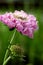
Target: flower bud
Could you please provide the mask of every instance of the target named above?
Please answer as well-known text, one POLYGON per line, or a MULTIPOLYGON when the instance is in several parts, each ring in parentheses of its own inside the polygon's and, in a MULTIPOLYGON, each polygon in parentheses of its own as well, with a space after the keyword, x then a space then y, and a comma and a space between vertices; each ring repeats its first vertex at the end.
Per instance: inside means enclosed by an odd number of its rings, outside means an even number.
POLYGON ((15 45, 11 45, 10 49, 11 53, 13 56, 17 56, 22 57, 24 52, 23 48, 22 48, 19 46, 15 45))

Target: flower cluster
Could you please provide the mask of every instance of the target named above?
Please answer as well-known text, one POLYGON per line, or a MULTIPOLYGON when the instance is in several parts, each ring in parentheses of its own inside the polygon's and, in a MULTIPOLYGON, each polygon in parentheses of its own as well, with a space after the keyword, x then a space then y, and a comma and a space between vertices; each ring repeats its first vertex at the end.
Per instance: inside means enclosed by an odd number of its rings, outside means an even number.
POLYGON ((1 21, 5 24, 10 28, 16 28, 17 30, 18 31, 22 33, 22 34, 30 37, 31 38, 33 38, 34 31, 38 29, 38 25, 37 22, 39 21, 37 21, 35 16, 30 14, 28 14, 21 10, 22 11, 17 11, 17 9, 14 13, 10 12, 11 13, 6 13, 2 15, 0 15, 0 21, 1 21))

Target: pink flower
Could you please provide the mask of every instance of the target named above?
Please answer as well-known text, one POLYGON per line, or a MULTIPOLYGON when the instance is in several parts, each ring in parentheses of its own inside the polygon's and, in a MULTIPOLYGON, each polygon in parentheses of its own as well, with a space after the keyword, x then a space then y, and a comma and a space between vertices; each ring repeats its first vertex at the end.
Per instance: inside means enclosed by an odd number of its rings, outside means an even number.
POLYGON ((27 14, 23 11, 16 11, 14 12, 14 16, 15 16, 17 21, 16 22, 16 29, 24 35, 29 36, 31 38, 33 38, 34 31, 38 29, 38 26, 37 21, 35 16, 30 14, 27 14), (17 13, 17 14, 16 15, 16 13, 17 13))
POLYGON ((1 21, 5 24, 10 28, 16 27, 15 26, 15 21, 16 21, 13 15, 13 13, 9 12, 11 13, 6 13, 2 15, 0 15, 0 21, 1 21))
POLYGON ((28 14, 21 10, 22 11, 17 11, 17 10, 13 13, 9 12, 11 13, 6 13, 2 15, 0 15, 0 20, 7 25, 8 25, 8 27, 12 28, 16 28, 17 30, 18 31, 22 33, 22 34, 30 37, 31 38, 33 38, 34 32, 34 31, 38 29, 38 23, 35 16, 30 14, 28 14))

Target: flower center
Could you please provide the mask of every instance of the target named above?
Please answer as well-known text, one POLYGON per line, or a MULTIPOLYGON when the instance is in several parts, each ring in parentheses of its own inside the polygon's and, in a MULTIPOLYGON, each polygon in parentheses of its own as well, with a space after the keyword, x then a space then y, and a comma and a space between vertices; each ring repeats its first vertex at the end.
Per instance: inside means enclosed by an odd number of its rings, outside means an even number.
POLYGON ((24 20, 28 19, 26 17, 20 14, 14 14, 14 17, 17 19, 24 20))

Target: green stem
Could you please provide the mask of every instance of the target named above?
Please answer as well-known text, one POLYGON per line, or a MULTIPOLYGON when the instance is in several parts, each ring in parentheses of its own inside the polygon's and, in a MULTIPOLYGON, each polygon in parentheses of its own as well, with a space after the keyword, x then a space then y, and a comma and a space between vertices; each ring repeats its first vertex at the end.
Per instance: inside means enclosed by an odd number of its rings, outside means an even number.
POLYGON ((11 56, 10 56, 4 61, 3 65, 6 65, 7 63, 11 58, 11 56))
POLYGON ((8 56, 8 54, 9 50, 7 49, 5 54, 4 61, 5 61, 8 56))
POLYGON ((16 32, 16 28, 11 39, 10 43, 11 45, 14 38, 16 32))
POLYGON ((16 31, 17 30, 15 30, 10 41, 10 43, 7 50, 6 51, 4 59, 4 62, 8 56, 9 50, 10 47, 14 38, 16 31))

